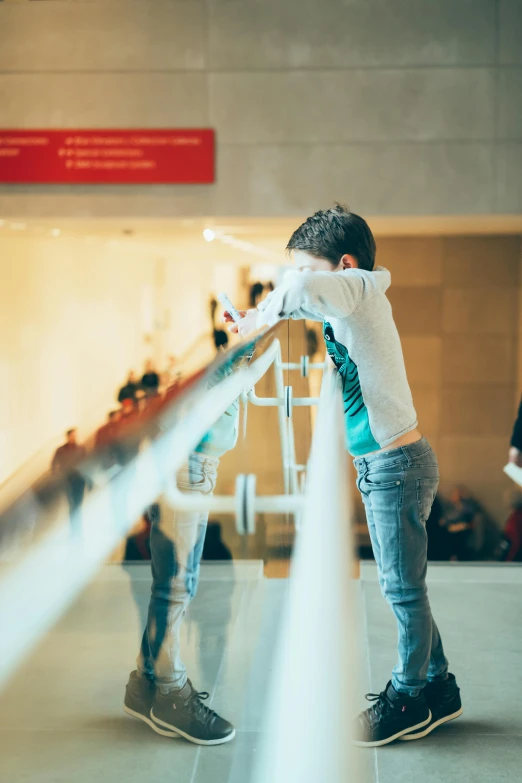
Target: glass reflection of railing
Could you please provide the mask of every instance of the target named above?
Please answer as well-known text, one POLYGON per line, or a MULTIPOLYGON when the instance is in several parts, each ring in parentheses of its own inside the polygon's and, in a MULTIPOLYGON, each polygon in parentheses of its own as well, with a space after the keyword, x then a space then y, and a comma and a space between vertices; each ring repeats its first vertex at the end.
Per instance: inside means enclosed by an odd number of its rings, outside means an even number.
POLYGON ((58 619, 146 508, 163 495, 175 509, 234 513, 239 534, 253 533, 257 513, 291 514, 302 521, 291 574, 289 599, 272 687, 271 706, 267 714, 267 737, 271 737, 271 748, 261 755, 257 781, 343 781, 354 763, 347 741, 347 710, 351 704, 355 665, 350 530, 351 501, 348 487, 341 400, 335 374, 326 372, 320 399, 294 396, 286 373, 299 370, 305 378, 311 367, 307 361, 283 362, 276 327, 218 356, 206 369, 195 373, 171 399, 110 445, 92 452, 77 468, 93 487, 81 507, 81 524, 71 529, 68 515, 58 501, 65 491, 65 479, 47 478, 29 488, 0 514, 0 684, 7 679, 46 630, 58 619), (234 494, 209 496, 195 492, 184 494, 177 488, 176 475, 194 449, 211 454, 213 447, 223 452, 233 447, 239 432, 239 402, 277 409, 284 479, 284 494, 257 494, 254 474, 238 475, 234 494), (296 460, 292 415, 294 408, 320 403, 309 470, 296 460), (259 396, 254 387, 272 367, 275 375, 275 396, 259 396), (307 684, 314 669, 328 679, 314 690, 313 709, 307 684), (109 446, 119 457, 107 460, 109 446), (322 714, 320 732, 315 717, 322 714))
POLYGON ((35 482, 0 512, 0 612, 3 630, 0 640, 0 680, 9 673, 21 657, 73 599, 130 529, 138 517, 165 491, 181 506, 214 504, 213 509, 227 508, 241 520, 237 528, 244 532, 252 529, 252 517, 258 511, 297 514, 302 506, 301 493, 254 497, 252 477, 238 478, 236 495, 210 500, 197 492, 187 496, 177 492, 175 474, 194 449, 217 434, 223 451, 233 446, 237 435, 239 398, 250 392, 280 354, 273 330, 267 330, 252 340, 221 354, 205 369, 194 374, 165 403, 103 448, 95 448, 75 469, 92 489, 85 497, 74 527, 62 499, 67 490, 67 477, 46 476, 35 482), (20 585, 36 584, 42 585, 31 597, 20 585), (223 424, 232 425, 230 432, 223 432, 223 424), (108 449, 118 457, 108 459, 108 449))

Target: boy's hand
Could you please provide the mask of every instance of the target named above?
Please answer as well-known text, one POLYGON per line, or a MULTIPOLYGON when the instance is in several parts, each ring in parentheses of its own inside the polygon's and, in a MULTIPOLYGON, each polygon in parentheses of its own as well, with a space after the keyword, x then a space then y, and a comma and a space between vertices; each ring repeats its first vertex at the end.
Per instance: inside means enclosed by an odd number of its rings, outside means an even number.
MULTIPOLYGON (((223 312, 223 321, 226 323, 234 323, 234 319, 228 311, 223 312)), ((247 315, 247 311, 238 311, 241 318, 243 318, 247 315)))
POLYGON ((257 330, 257 322, 258 310, 256 308, 246 311, 239 311, 242 318, 238 323, 235 323, 229 313, 225 312, 223 317, 225 322, 233 324, 229 328, 230 333, 236 333, 243 337, 246 337, 257 330))

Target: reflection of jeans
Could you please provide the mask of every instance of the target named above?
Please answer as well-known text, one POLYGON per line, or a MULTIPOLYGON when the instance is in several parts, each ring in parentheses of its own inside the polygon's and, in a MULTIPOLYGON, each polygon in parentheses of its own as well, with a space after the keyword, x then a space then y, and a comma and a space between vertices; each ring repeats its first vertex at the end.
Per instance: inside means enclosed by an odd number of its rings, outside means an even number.
POLYGON ((365 505, 368 525, 377 566, 380 588, 396 616, 399 634, 398 648, 399 660, 393 672, 392 682, 396 690, 416 696, 426 682, 445 675, 448 665, 444 654, 440 635, 431 613, 425 580, 427 568, 427 536, 425 527, 438 486, 439 478, 437 459, 426 439, 422 439, 410 445, 354 460, 358 473, 358 486, 365 505))
MULTIPOLYGON (((165 494, 158 500, 159 512, 152 521, 151 538, 152 594, 149 606, 147 626, 144 633, 140 652, 137 662, 138 670, 167 689, 184 687, 187 677, 186 670, 180 656, 180 627, 188 605, 197 592, 201 558, 208 517, 208 512, 182 512, 173 510, 165 494)), ((178 488, 184 492, 212 493, 216 482, 218 459, 197 453, 192 453, 186 466, 179 471, 177 479, 178 488)))
POLYGON ((71 528, 78 531, 81 526, 81 508, 83 501, 86 483, 82 476, 78 475, 73 475, 66 478, 66 490, 69 507, 71 528))

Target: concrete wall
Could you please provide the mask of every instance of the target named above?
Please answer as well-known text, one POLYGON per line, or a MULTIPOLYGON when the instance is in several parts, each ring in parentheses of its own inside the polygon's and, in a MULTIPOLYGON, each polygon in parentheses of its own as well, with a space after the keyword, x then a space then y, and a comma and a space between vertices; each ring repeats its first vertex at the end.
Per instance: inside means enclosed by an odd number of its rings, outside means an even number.
POLYGON ((11 215, 301 215, 338 199, 369 215, 518 213, 522 208, 522 10, 520 0, 158 0, 42 0, 38 2, 0 3, 0 124, 4 127, 164 127, 211 126, 217 128, 217 183, 212 186, 156 187, 0 187, 0 214, 11 215))
POLYGON ((417 239, 405 238, 381 239, 378 243, 378 261, 392 271, 392 285, 389 295, 402 340, 407 369, 421 428, 436 449, 440 463, 442 492, 446 491, 457 482, 466 484, 499 522, 504 520, 506 490, 513 486, 503 474, 516 407, 520 394, 519 371, 520 330, 519 325, 520 237, 438 237, 417 239))

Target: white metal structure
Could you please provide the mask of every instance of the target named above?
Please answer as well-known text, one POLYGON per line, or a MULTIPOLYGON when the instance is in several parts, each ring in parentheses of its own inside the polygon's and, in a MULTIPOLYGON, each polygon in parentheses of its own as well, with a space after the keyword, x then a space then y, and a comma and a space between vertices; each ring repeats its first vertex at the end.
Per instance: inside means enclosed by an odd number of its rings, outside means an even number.
POLYGON ((289 594, 276 655, 267 711, 264 719, 265 731, 253 783, 318 783, 361 783, 364 779, 357 768, 357 760, 350 740, 354 687, 359 669, 356 650, 355 586, 352 579, 353 551, 350 522, 352 502, 344 437, 344 420, 338 376, 331 371, 324 377, 308 472, 302 528, 297 537, 289 583, 289 594))

